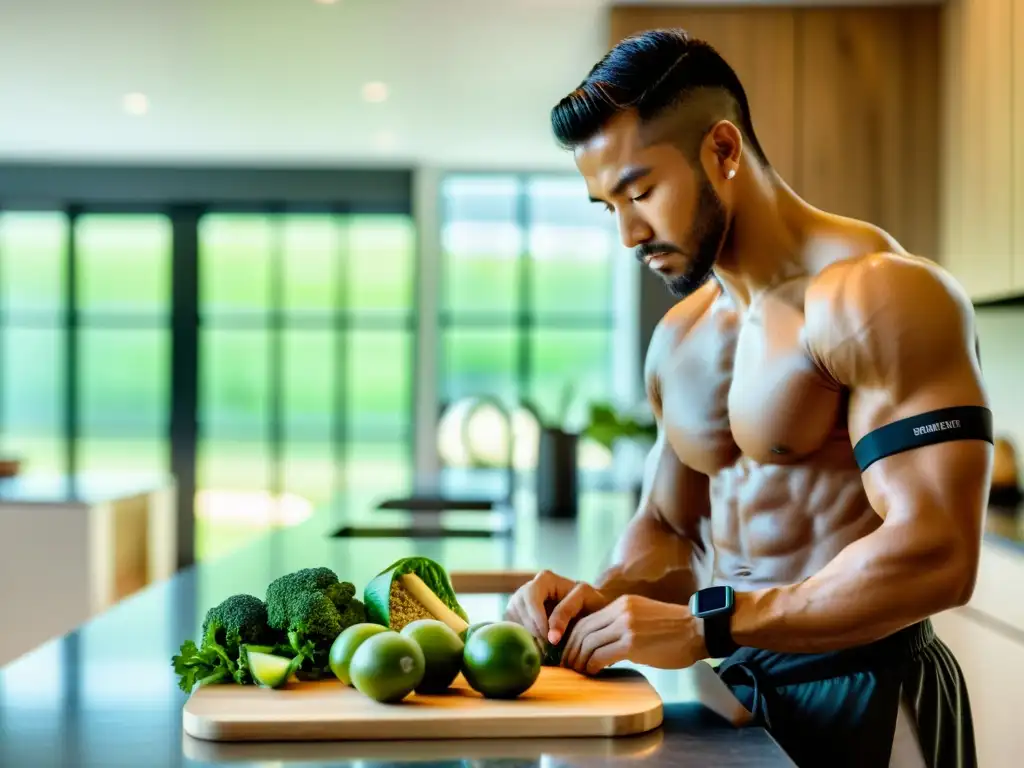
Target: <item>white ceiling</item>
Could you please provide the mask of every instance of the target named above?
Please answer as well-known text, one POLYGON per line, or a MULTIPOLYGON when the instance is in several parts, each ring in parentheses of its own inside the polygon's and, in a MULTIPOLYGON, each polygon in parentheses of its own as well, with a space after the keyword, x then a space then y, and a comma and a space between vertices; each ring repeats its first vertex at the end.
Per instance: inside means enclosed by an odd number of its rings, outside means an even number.
MULTIPOLYGON (((302 163, 358 161, 462 167, 564 167, 569 159, 553 147, 546 119, 552 103, 575 86, 606 47, 605 11, 611 0, 341 0, 329 5, 303 0, 0 0, 0 157, 22 159, 104 159, 137 161, 302 163), (125 113, 122 100, 129 92, 145 94, 149 111, 141 117, 125 113), (367 104, 361 96, 365 82, 387 83, 388 100, 367 104)), ((841 5, 851 0, 794 1, 790 4, 841 5)), ((743 4, 742 0, 720 0, 717 4, 743 4)))

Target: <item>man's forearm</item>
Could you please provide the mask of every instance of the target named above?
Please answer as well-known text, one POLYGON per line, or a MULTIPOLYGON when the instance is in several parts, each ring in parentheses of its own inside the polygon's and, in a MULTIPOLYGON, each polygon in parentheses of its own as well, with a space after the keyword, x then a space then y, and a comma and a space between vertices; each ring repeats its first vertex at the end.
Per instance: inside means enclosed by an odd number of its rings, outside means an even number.
POLYGON ((593 585, 611 599, 627 594, 639 595, 663 602, 685 604, 698 586, 694 565, 694 550, 693 543, 673 530, 650 514, 640 514, 630 523, 618 545, 617 562, 606 570, 593 585))
POLYGON ((779 652, 802 653, 822 653, 877 641, 904 627, 967 601, 973 580, 972 559, 956 548, 949 537, 917 527, 883 527, 848 546, 816 575, 798 584, 736 594, 736 607, 731 623, 733 639, 740 645, 779 652))

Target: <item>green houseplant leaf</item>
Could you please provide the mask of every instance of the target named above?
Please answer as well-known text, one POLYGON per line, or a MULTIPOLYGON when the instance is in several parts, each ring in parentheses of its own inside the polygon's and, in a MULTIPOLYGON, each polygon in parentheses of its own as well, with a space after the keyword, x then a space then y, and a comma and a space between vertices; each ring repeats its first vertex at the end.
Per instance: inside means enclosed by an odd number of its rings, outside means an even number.
POLYGON ((630 416, 620 416, 611 405, 604 403, 596 403, 591 405, 589 423, 584 432, 585 436, 599 443, 609 450, 613 449, 615 442, 621 439, 636 439, 654 441, 657 436, 657 425, 652 421, 648 423, 643 423, 630 416))

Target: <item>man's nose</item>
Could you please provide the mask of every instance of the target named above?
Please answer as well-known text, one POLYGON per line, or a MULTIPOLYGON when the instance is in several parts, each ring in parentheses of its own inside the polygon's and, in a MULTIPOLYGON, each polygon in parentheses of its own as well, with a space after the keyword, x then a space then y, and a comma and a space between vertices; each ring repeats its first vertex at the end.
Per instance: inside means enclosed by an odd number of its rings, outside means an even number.
POLYGON ((623 245, 627 248, 632 249, 643 243, 650 241, 653 237, 653 232, 649 226, 643 218, 634 214, 627 208, 620 213, 619 229, 623 245))

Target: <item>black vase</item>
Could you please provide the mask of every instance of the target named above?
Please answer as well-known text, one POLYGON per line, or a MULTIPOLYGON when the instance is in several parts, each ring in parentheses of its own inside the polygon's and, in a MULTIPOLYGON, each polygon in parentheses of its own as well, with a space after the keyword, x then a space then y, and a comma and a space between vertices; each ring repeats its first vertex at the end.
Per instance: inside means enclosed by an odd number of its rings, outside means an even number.
POLYGON ((539 437, 538 463, 536 472, 538 513, 540 517, 560 519, 576 518, 578 507, 577 456, 578 435, 555 428, 542 428, 539 437))

